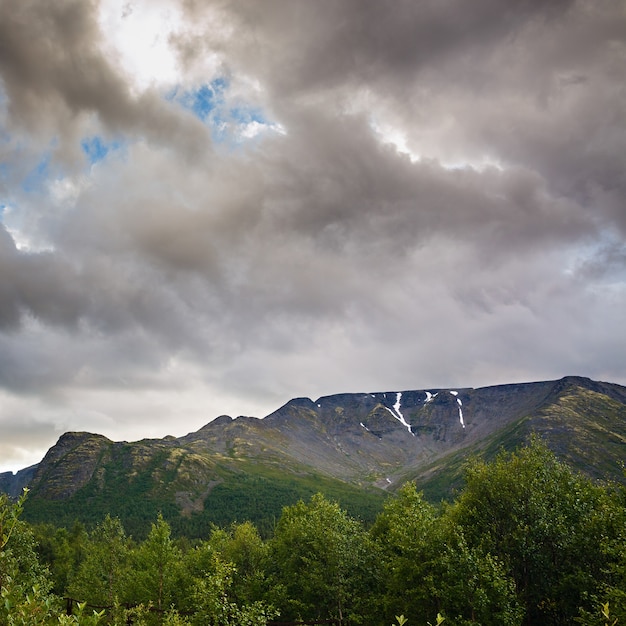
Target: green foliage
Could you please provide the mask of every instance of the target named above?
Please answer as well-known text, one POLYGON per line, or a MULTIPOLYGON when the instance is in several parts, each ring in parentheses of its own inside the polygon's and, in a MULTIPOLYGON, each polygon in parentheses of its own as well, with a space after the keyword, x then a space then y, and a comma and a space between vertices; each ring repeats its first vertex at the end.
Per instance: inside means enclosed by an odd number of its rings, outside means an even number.
POLYGON ((76 522, 71 530, 57 527, 51 524, 39 524, 32 527, 36 544, 37 553, 41 561, 47 564, 53 580, 53 590, 55 594, 62 595, 68 587, 70 578, 78 569, 86 555, 88 536, 86 529, 80 522, 76 522))
POLYGON ((47 571, 40 564, 37 557, 33 535, 29 527, 19 519, 27 494, 27 489, 16 503, 11 503, 6 495, 0 493, 0 596, 2 601, 0 605, 0 623, 12 625, 43 623, 52 615, 53 601, 49 594, 51 585, 47 571))
POLYGON ((151 605, 160 611, 171 605, 175 594, 175 589, 179 585, 178 572, 182 554, 172 541, 170 528, 160 513, 147 538, 133 551, 131 559, 133 572, 128 582, 129 596, 133 603, 151 605))
POLYGON ((601 605, 598 612, 592 613, 581 609, 581 616, 575 618, 575 621, 586 626, 616 626, 619 620, 616 616, 615 618, 611 615, 610 608, 610 602, 606 602, 601 605))
POLYGON ((46 499, 37 495, 26 503, 23 518, 34 524, 45 524, 54 519, 56 525, 70 529, 77 520, 91 529, 102 522, 106 515, 119 518, 128 534, 138 540, 143 540, 147 535, 153 522, 160 512, 168 522, 175 537, 204 538, 212 526, 224 527, 234 522, 252 521, 264 537, 270 536, 284 506, 308 498, 320 491, 330 498, 338 500, 353 515, 371 524, 382 507, 384 493, 371 491, 320 475, 287 472, 269 465, 260 465, 238 460, 234 467, 217 465, 213 470, 213 478, 217 483, 209 493, 196 495, 202 506, 201 510, 182 515, 175 496, 177 489, 187 490, 190 486, 181 484, 174 465, 170 466, 164 451, 158 451, 130 472, 132 448, 122 446, 100 467, 98 480, 90 481, 69 498, 61 500, 46 499))
POLYGON ((382 493, 370 492, 340 481, 317 475, 297 475, 277 469, 239 462, 237 472, 223 471, 223 482, 213 488, 204 501, 204 509, 187 517, 170 519, 174 534, 197 538, 204 537, 212 526, 225 527, 234 522, 252 521, 264 538, 270 537, 284 506, 308 499, 318 492, 324 493, 326 497, 339 501, 351 514, 371 524, 381 508, 385 497, 382 493))
POLYGON ((456 615, 456 624, 513 625, 520 623, 521 612, 516 599, 514 586, 501 563, 490 554, 468 546, 462 529, 447 514, 439 515, 433 506, 425 502, 412 483, 406 483, 396 497, 388 501, 371 532, 382 551, 387 584, 384 604, 388 612, 401 608, 410 615, 430 615, 444 608, 448 614, 456 615))
POLYGON ((28 492, 26 489, 16 503, 11 503, 6 496, 0 494, 0 623, 4 626, 30 626, 52 624, 94 626, 98 623, 103 615, 85 611, 85 606, 80 607, 78 615, 72 616, 63 615, 56 597, 50 593, 52 585, 48 571, 40 564, 35 548, 35 541, 31 529, 19 519, 28 492))
POLYGON ((58 616, 58 624, 62 626, 69 626, 73 625, 86 626, 96 626, 102 623, 105 617, 105 611, 103 610, 98 612, 94 610, 89 610, 86 603, 79 603, 72 615, 69 615, 61 613, 58 616))
POLYGON ((236 575, 233 579, 231 591, 235 600, 240 603, 252 602, 262 596, 267 585, 266 568, 268 564, 269 552, 269 546, 261 537, 256 527, 250 522, 245 522, 241 524, 233 524, 227 529, 214 528, 209 539, 209 544, 215 553, 222 559, 233 564, 236 575))
POLYGON ((610 523, 604 522, 604 526, 611 532, 605 532, 603 536, 602 557, 605 564, 603 571, 604 575, 600 582, 598 592, 590 596, 595 602, 593 610, 589 610, 587 606, 581 608, 581 617, 587 617, 589 624, 602 623, 595 610, 597 606, 601 607, 601 613, 606 607, 607 613, 610 605, 611 620, 616 619, 621 624, 626 624, 626 502, 626 490, 622 487, 612 492, 611 506, 606 509, 600 520, 605 520, 609 515, 613 518, 610 523), (596 615, 596 621, 592 620, 592 615, 596 615), (610 531, 615 528, 620 532, 610 531), (618 507, 617 503, 621 503, 618 507))
POLYGON ((194 626, 198 624, 262 626, 279 614, 283 620, 337 619, 356 625, 385 626, 395 619, 398 625, 425 624, 436 614, 436 624, 449 623, 458 626, 518 626, 523 623, 561 626, 575 622, 588 626, 615 626, 626 621, 626 489, 597 485, 571 471, 537 440, 528 447, 500 455, 490 463, 474 459, 467 465, 466 486, 454 503, 435 507, 427 502, 412 483, 405 484, 394 497, 389 497, 369 530, 338 504, 320 493, 282 509, 271 537, 266 539, 252 521, 212 527, 201 540, 173 541, 171 527, 163 515, 156 514, 145 537, 136 543, 128 537, 119 518, 109 515, 89 533, 79 523, 69 531, 42 524, 33 529, 20 519, 25 500, 14 503, 0 495, 0 625, 126 624, 130 620, 138 626, 194 626), (39 558, 50 564, 56 593, 81 600, 73 615, 65 615, 52 589, 51 577, 39 558))
POLYGON ((28 488, 24 488, 23 493, 15 504, 11 504, 6 494, 0 493, 0 551, 4 550, 8 543, 18 523, 19 516, 21 515, 28 493, 28 488))
POLYGON ((467 469, 467 486, 450 512, 453 520, 463 528, 469 547, 492 555, 502 562, 513 579, 528 622, 546 624, 570 624, 580 606, 588 605, 588 596, 597 592, 606 564, 604 547, 608 537, 615 537, 618 530, 612 504, 606 490, 593 485, 590 480, 576 474, 560 461, 539 441, 535 440, 529 446, 511 454, 502 454, 490 464, 475 460, 467 469))
POLYGON ((265 626, 266 622, 277 615, 277 611, 262 601, 258 601, 245 605, 239 605, 230 598, 229 594, 235 570, 233 565, 222 560, 216 555, 211 558, 211 568, 203 577, 196 580, 194 585, 193 596, 195 612, 191 623, 200 625, 211 624, 215 626, 265 626))
POLYGON ((36 584, 30 590, 22 589, 18 592, 12 587, 12 582, 9 578, 7 581, 7 586, 3 586, 0 593, 0 597, 2 601, 2 609, 0 612, 0 616, 2 623, 8 626, 25 626, 33 624, 45 623, 52 617, 52 599, 36 584))
MULTIPOLYGON (((395 617, 397 622, 397 626, 403 626, 408 623, 408 619, 404 615, 400 615, 395 617)), ((445 617, 438 613, 436 619, 435 626, 440 626, 445 621, 445 617)), ((428 626, 432 626, 431 622, 427 622, 428 626)))
POLYGON ((328 501, 322 494, 315 494, 308 504, 302 501, 284 509, 270 544, 270 560, 274 565, 271 572, 272 599, 286 619, 297 619, 302 616, 319 619, 346 619, 357 624, 361 616, 375 613, 375 608, 372 602, 372 590, 378 588, 380 583, 375 548, 361 524, 352 518, 335 503, 328 501))
POLYGON ((87 601, 92 605, 105 606, 113 605, 117 601, 128 601, 127 591, 131 574, 129 545, 124 529, 119 519, 107 516, 103 522, 92 532, 86 549, 86 557, 71 580, 69 586, 69 591, 72 597, 87 601))

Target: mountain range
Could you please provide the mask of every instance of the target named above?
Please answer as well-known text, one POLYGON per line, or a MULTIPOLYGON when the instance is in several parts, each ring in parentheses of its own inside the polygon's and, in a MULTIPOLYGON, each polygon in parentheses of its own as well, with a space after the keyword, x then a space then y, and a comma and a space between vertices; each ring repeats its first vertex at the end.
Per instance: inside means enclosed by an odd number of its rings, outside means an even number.
POLYGON ((38 464, 17 473, 0 473, 0 490, 14 497, 27 485, 31 491, 24 512, 25 520, 70 526, 76 520, 92 525, 108 513, 119 516, 133 535, 143 536, 160 510, 177 533, 198 536, 206 534, 211 525, 250 519, 268 533, 284 506, 319 491, 337 500, 351 513, 367 521, 374 518, 388 494, 408 480, 415 481, 429 500, 451 498, 462 484, 463 466, 473 456, 492 458, 501 450, 512 450, 538 435, 562 459, 596 480, 624 481, 623 463, 626 458, 626 386, 571 376, 559 380, 470 388, 435 389, 330 395, 318 399, 296 398, 264 418, 220 416, 195 432, 183 436, 118 443, 96 433, 65 432, 38 464))

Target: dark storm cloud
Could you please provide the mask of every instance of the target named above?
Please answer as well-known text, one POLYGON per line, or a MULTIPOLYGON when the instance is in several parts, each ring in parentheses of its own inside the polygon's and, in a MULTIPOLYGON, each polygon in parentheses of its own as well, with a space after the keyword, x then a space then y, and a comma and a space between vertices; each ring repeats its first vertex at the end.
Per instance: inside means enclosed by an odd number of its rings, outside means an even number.
POLYGON ((0 278, 0 291, 2 295, 0 307, 0 328, 10 329, 18 325, 22 314, 27 311, 39 318, 45 323, 56 324, 76 323, 80 308, 79 302, 82 297, 70 267, 64 266, 58 255, 48 253, 34 254, 24 254, 19 252, 12 238, 0 224, 0 260, 2 271, 0 278))
MULTIPOLYGON (((385 107, 407 134, 412 149, 458 163, 477 155, 537 173, 555 196, 568 196, 598 217, 624 229, 624 165, 622 156, 626 151, 626 98, 622 97, 626 74, 624 59, 626 15, 620 2, 597 3, 586 1, 497 3, 487 0, 473 3, 393 3, 356 2, 334 3, 221 3, 225 15, 234 20, 233 40, 214 42, 216 48, 228 46, 228 62, 261 76, 264 88, 269 88, 270 106, 301 132, 314 114, 341 117, 359 95, 366 92, 369 104, 385 107)), ((179 41, 187 59, 193 56, 194 45, 201 56, 211 48, 211 31, 205 37, 179 41)), ((203 3, 191 4, 195 15, 202 14, 203 3)))
MULTIPOLYGON (((444 3, 434 0, 417 4, 408 0, 395 2, 327 1, 311 3, 302 0, 288 3, 277 0, 261 4, 253 1, 219 3, 225 14, 235 20, 235 35, 242 45, 245 65, 259 71, 283 95, 339 87, 347 84, 369 83, 400 86, 400 81, 413 80, 425 65, 448 55, 463 54, 476 47, 493 46, 505 38, 512 36, 531 20, 556 19, 572 4, 571 0, 549 2, 515 0, 504 5, 494 0, 480 0, 469 5, 459 0, 444 3)), ((201 2, 186 2, 191 15, 201 15, 207 6, 201 2)), ((185 46, 186 57, 192 55, 193 47, 185 46)))
POLYGON ((92 321, 133 320, 174 341, 187 335, 186 310, 197 310, 208 316, 228 310, 231 321, 243 316, 241 332, 245 334, 252 314, 259 324, 282 309, 307 316, 341 310, 354 301, 365 297, 365 285, 357 276, 365 270, 375 279, 406 267, 406 258, 439 233, 450 239, 469 242, 475 255, 495 264, 502 255, 533 253, 537 248, 560 241, 574 241, 589 234, 594 225, 577 206, 549 197, 540 178, 526 171, 448 171, 436 163, 413 163, 389 148, 380 147, 360 119, 352 123, 310 120, 296 136, 268 141, 258 162, 228 157, 212 172, 162 166, 160 159, 142 160, 138 168, 126 165, 122 171, 109 170, 93 177, 93 185, 78 198, 76 209, 67 214, 54 245, 80 258, 80 270, 73 277, 85 299, 85 313, 92 321), (126 193, 111 202, 111 173, 126 193), (244 312, 235 305, 240 297, 247 298, 244 312))
POLYGON ((470 168, 448 169, 436 161, 412 162, 391 149, 380 145, 362 119, 354 120, 307 119, 294 141, 284 140, 278 161, 272 164, 272 181, 273 202, 284 209, 276 216, 287 228, 314 238, 321 243, 339 233, 365 247, 375 244, 389 252, 393 249, 398 252, 419 244, 438 232, 453 237, 475 239, 495 253, 510 252, 512 247, 543 245, 554 240, 572 241, 585 236, 593 229, 593 222, 581 207, 562 198, 551 196, 543 178, 534 171, 518 168, 502 171, 493 167, 480 171, 470 168))

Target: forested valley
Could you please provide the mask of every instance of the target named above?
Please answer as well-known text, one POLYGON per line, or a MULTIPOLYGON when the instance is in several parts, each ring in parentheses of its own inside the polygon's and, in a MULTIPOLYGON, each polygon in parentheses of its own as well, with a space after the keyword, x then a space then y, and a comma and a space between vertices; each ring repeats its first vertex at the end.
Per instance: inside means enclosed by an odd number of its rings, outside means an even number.
POLYGON ((465 626, 564 625, 626 624, 626 492, 623 486, 596 483, 560 462, 541 441, 536 440, 512 453, 503 452, 489 464, 477 458, 467 462, 464 486, 453 501, 434 505, 426 501, 411 482, 389 497, 372 525, 350 516, 338 503, 320 494, 286 507, 267 536, 249 521, 209 529, 202 540, 174 537, 166 520, 159 513, 145 539, 133 540, 117 517, 108 516, 92 529, 77 522, 71 529, 45 524, 30 525, 19 518, 27 493, 15 503, 0 495, 0 625, 97 624, 254 626, 299 622, 373 626, 445 624, 465 626))

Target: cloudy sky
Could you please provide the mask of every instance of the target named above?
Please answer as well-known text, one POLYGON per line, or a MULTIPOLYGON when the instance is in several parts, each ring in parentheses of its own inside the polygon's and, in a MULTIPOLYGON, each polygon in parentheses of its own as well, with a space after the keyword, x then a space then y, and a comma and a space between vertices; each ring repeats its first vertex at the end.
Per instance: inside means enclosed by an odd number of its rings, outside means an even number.
POLYGON ((0 0, 0 471, 36 463, 64 430, 89 430, 117 440, 187 434, 221 414, 264 416, 293 397, 338 393, 484 385, 559 378, 572 373, 626 385, 626 5, 620 0, 159 0, 0 0))

